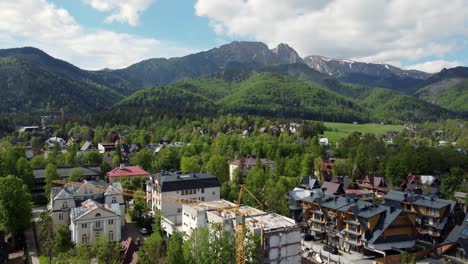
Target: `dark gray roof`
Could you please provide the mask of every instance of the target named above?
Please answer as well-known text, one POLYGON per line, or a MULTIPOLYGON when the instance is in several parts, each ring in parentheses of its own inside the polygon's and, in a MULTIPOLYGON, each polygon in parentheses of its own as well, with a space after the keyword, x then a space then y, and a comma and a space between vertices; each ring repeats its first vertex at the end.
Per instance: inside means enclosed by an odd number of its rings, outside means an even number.
MULTIPOLYGON (((102 174, 101 168, 97 166, 93 167, 84 167, 79 166, 75 167, 67 167, 57 168, 57 173, 59 174, 61 178, 65 178, 69 177, 70 174, 72 169, 76 168, 80 168, 82 169, 83 177, 101 176, 102 174)), ((45 173, 46 169, 42 169, 34 169, 33 172, 35 179, 38 179, 45 178, 45 173)))
POLYGON ((154 176, 152 176, 153 180, 160 178, 161 180, 161 192, 167 192, 181 190, 198 189, 205 188, 220 187, 220 183, 217 176, 211 174, 203 173, 197 173, 183 174, 168 172, 161 172, 154 176))
POLYGON ((447 237, 444 242, 443 241, 440 245, 452 244, 456 243, 457 244, 463 248, 465 252, 468 252, 468 215, 466 215, 464 220, 462 224, 460 225, 455 226, 448 236, 447 237))

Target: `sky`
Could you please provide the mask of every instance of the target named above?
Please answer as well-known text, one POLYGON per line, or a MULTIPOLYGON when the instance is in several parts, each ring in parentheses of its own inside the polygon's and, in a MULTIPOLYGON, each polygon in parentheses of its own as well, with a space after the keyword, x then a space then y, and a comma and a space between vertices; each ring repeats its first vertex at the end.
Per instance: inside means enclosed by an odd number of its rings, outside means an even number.
POLYGON ((302 57, 314 55, 376 63, 386 63, 407 69, 416 69, 428 72, 439 72, 443 67, 468 66, 468 1, 462 0, 308 0, 93 0, 0 0, 0 48, 31 46, 39 48, 54 57, 65 60, 83 69, 94 70, 106 68, 116 69, 126 67, 141 60, 158 57, 178 57, 213 48, 237 40, 265 42, 271 49, 280 43, 286 43, 295 49, 302 57))

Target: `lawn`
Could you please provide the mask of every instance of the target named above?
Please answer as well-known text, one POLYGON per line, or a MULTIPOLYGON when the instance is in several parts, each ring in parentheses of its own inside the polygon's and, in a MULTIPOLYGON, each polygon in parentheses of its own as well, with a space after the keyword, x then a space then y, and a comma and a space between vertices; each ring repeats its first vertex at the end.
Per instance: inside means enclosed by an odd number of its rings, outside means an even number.
POLYGON ((398 125, 385 125, 373 123, 361 124, 344 123, 324 122, 325 126, 332 131, 325 131, 324 136, 328 138, 331 143, 336 142, 342 138, 346 137, 350 134, 354 132, 359 132, 363 134, 370 133, 377 134, 375 135, 380 136, 390 131, 402 131, 404 126, 398 125))

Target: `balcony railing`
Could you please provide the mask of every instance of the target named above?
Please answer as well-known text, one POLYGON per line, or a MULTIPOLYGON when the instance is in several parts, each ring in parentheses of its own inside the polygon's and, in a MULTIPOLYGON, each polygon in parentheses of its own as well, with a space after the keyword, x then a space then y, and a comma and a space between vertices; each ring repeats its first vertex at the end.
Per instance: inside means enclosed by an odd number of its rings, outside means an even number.
POLYGON ((359 236, 362 234, 356 230, 348 229, 344 229, 345 232, 351 235, 355 236, 359 236))
POLYGON ((360 225, 360 223, 356 220, 344 220, 344 222, 352 225, 360 225))
POLYGON ((311 218, 308 220, 312 222, 324 224, 326 222, 324 221, 323 221, 320 219, 311 218))

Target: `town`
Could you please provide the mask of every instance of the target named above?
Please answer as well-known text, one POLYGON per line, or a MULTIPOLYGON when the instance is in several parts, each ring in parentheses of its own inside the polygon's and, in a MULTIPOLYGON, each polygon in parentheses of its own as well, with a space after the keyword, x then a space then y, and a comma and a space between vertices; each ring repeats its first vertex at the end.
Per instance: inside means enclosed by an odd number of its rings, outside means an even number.
MULTIPOLYGON (((63 123, 63 117, 44 119, 41 125, 22 127, 6 135, 1 142, 0 204, 3 212, 0 223, 0 264, 16 258, 35 263, 186 263, 408 263, 419 261, 443 260, 452 263, 466 263, 468 238, 467 195, 467 155, 457 136, 466 131, 462 122, 417 128, 413 125, 405 125, 398 131, 390 130, 378 136, 371 133, 354 132, 339 140, 332 140, 326 137, 328 129, 322 122, 275 120, 253 117, 247 118, 229 116, 199 121, 166 120, 145 129, 133 126, 95 127, 74 123, 63 123)), ((361 125, 354 123, 358 132, 361 125)))

